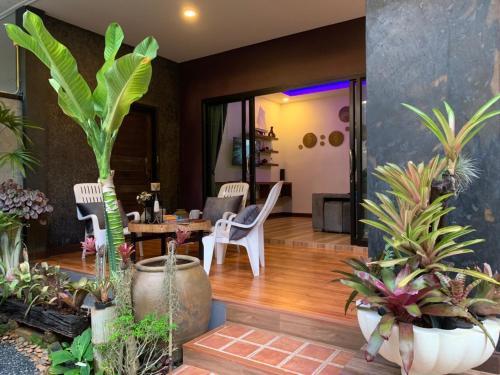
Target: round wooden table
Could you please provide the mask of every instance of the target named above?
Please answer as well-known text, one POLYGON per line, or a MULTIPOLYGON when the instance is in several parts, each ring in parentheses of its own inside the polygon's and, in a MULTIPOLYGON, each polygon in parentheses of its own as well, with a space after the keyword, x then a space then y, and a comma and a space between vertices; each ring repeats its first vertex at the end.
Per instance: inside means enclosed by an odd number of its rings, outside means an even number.
POLYGON ((180 226, 191 232, 191 237, 185 242, 193 242, 198 241, 198 250, 199 258, 203 260, 203 250, 202 239, 204 232, 210 232, 212 227, 211 221, 203 219, 184 219, 186 220, 168 221, 158 224, 151 224, 132 221, 128 223, 128 229, 131 235, 131 241, 134 246, 137 242, 156 239, 161 239, 161 255, 166 255, 166 249, 167 237, 175 237, 175 233, 180 226))

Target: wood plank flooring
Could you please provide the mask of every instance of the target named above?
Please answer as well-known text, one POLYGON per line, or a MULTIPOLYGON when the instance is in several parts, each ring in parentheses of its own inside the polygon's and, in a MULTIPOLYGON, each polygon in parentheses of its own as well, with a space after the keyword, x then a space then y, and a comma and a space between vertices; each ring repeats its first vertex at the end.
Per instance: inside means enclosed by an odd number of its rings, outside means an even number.
MULTIPOLYGON (((266 268, 261 270, 261 276, 253 279, 246 251, 242 248, 238 251, 237 247, 229 246, 224 265, 216 265, 214 259, 210 275, 214 298, 219 300, 236 302, 253 306, 260 306, 328 319, 336 320, 355 325, 353 311, 344 316, 344 303, 351 290, 338 283, 331 282, 336 276, 332 271, 336 269, 347 269, 340 261, 355 254, 351 252, 341 252, 327 249, 293 248, 266 245, 266 268)), ((53 264, 60 264, 63 269, 90 274, 94 274, 94 256, 89 256, 83 261, 80 252, 71 252, 42 259, 53 264)), ((144 257, 158 256, 160 252, 160 241, 148 241, 144 243, 144 257)), ((197 256, 197 244, 187 244, 179 247, 179 252, 197 256)), ((366 256, 366 250, 361 250, 355 256, 366 256)))
POLYGON ((350 241, 350 234, 331 233, 323 232, 315 232, 312 228, 312 219, 305 217, 278 217, 268 219, 265 224, 265 243, 275 246, 277 245, 289 247, 306 248, 311 248, 328 249, 340 251, 348 251, 361 252, 365 249, 357 246, 351 246, 350 241))

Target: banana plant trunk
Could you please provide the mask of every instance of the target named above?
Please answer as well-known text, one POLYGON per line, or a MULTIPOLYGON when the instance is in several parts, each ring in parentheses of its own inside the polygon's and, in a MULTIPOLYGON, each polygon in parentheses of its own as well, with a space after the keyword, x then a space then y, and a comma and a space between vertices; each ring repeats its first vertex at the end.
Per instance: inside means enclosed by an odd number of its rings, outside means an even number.
POLYGON ((105 217, 107 236, 108 262, 110 271, 114 273, 118 271, 118 266, 120 261, 120 257, 118 251, 118 247, 125 242, 123 231, 123 227, 114 184, 113 179, 113 173, 105 173, 104 176, 99 179, 102 189, 103 198, 105 209, 105 217))

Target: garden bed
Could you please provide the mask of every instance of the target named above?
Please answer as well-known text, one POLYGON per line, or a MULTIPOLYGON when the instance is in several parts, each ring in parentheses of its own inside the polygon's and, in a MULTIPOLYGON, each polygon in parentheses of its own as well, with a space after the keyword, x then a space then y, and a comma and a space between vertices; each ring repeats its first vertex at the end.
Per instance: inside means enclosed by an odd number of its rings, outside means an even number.
POLYGON ((0 305, 0 313, 2 313, 11 319, 24 324, 44 331, 48 331, 56 333, 66 337, 73 338, 82 333, 90 324, 90 316, 81 314, 73 314, 66 312, 39 306, 32 306, 28 314, 25 316, 28 306, 24 303, 15 299, 10 298, 0 305))

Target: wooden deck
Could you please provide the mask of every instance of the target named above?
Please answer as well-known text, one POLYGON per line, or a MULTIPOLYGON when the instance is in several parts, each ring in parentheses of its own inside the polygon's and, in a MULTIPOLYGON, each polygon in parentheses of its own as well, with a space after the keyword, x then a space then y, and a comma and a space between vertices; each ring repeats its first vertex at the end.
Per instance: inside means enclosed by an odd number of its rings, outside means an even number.
MULTIPOLYGON (((217 265, 213 262, 210 278, 215 299, 236 302, 253 306, 261 306, 308 315, 339 320, 346 322, 354 321, 354 316, 351 311, 346 317, 343 312, 344 303, 349 293, 347 288, 338 283, 331 283, 336 276, 332 271, 336 269, 346 269, 341 260, 354 254, 335 252, 323 249, 303 249, 266 246, 266 268, 261 271, 261 276, 253 279, 246 252, 242 248, 239 253, 236 247, 228 247, 225 265, 217 265)), ((53 264, 60 264, 63 269, 89 274, 94 274, 94 256, 88 256, 86 260, 82 260, 79 251, 50 257, 43 259, 53 264)), ((151 241, 144 244, 145 257, 158 256, 160 249, 159 241, 151 241)), ((178 252, 188 254, 197 255, 196 245, 182 246, 178 252)))

